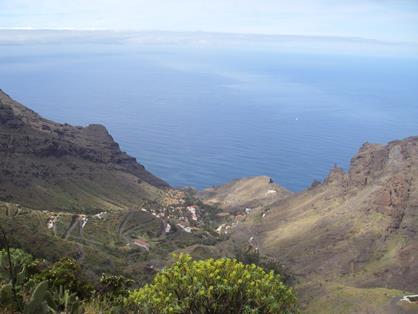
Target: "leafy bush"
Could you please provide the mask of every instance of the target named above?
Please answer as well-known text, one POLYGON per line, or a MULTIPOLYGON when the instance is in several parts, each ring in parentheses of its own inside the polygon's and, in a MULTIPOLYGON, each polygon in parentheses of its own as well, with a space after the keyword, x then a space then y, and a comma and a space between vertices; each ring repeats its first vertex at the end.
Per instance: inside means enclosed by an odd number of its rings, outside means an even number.
POLYGON ((74 259, 70 258, 64 258, 57 262, 50 267, 40 273, 35 275, 32 280, 36 283, 44 281, 48 282, 50 287, 57 290, 61 288, 75 294, 82 299, 90 297, 93 292, 94 288, 90 283, 83 279, 81 266, 74 259))
POLYGON ((280 277, 273 272, 267 273, 260 267, 253 264, 245 265, 234 259, 225 258, 216 260, 212 259, 194 261, 189 255, 181 254, 176 257, 176 262, 170 267, 166 268, 156 275, 152 283, 130 293, 128 303, 134 306, 136 312, 143 313, 226 313, 297 313, 295 297, 292 290, 283 284, 280 277))
POLYGON ((25 292, 26 284, 32 274, 38 271, 37 269, 39 261, 35 260, 31 255, 19 249, 9 248, 7 245, 7 249, 0 250, 0 306, 1 306, 11 309, 23 309, 23 297, 25 292))
POLYGON ((11 272, 9 268, 9 263, 7 251, 4 249, 0 251, 0 281, 8 282, 12 280, 11 275, 13 274, 17 276, 23 272, 25 276, 25 278, 20 278, 22 281, 26 279, 30 276, 38 272, 39 270, 38 268, 40 261, 35 259, 29 254, 20 249, 12 248, 10 250, 11 263, 13 268, 11 272))
POLYGON ((100 281, 100 288, 99 290, 101 294, 109 299, 109 300, 113 300, 118 298, 127 297, 129 293, 129 289, 134 283, 134 281, 120 275, 112 275, 102 274, 100 281))
MULTIPOLYGON (((269 273, 254 264, 246 265, 234 259, 211 259, 195 261, 189 256, 183 254, 176 256, 176 262, 156 275, 152 284, 137 290, 129 290, 134 282, 122 276, 103 274, 98 285, 94 285, 85 279, 81 266, 73 259, 65 258, 53 264, 36 260, 30 255, 19 249, 10 249, 13 272, 9 271, 10 265, 7 252, 0 250, 0 311, 16 312, 29 314, 66 313, 70 314, 85 313, 166 313, 296 313, 296 302, 292 290, 284 285, 280 275, 276 275, 273 271, 269 273)), ((258 258, 246 254, 246 262, 259 262, 258 258)))
MULTIPOLYGON (((41 261, 35 259, 29 254, 19 249, 12 248, 8 250, 0 250, 0 306, 6 311, 11 313, 18 312, 22 312, 26 314, 36 314, 62 312, 69 313, 77 313, 81 304, 78 299, 75 293, 71 293, 67 290, 64 290, 63 285, 55 286, 50 282, 46 278, 51 269, 41 272, 41 261), (8 251, 10 254, 10 261, 9 256, 8 251)), ((62 279, 68 279, 68 277, 57 275, 62 279)))

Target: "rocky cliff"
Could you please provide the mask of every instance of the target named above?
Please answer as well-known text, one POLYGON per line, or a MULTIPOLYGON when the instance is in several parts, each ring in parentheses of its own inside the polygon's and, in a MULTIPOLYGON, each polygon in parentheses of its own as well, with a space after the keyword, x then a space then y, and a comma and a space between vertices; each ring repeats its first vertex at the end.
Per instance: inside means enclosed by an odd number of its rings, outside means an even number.
POLYGON ((154 272, 164 266, 169 260, 171 253, 181 249, 188 249, 196 253, 201 248, 219 241, 215 232, 207 232, 217 209, 209 206, 202 207, 200 203, 185 192, 172 189, 163 181, 150 173, 132 157, 121 151, 119 146, 103 126, 93 125, 78 127, 46 120, 0 91, 0 225, 6 232, 12 245, 23 249, 38 257, 54 261, 66 256, 73 257, 86 268, 92 276, 100 276, 103 272, 125 274, 142 282, 150 278, 154 272))
POLYGON ((66 124, 59 124, 45 119, 12 99, 0 90, 0 200, 17 201, 22 204, 34 207, 47 209, 104 208, 126 207, 135 204, 144 199, 151 200, 158 198, 161 189, 167 188, 168 184, 150 173, 132 157, 121 151, 119 146, 113 139, 104 126, 98 125, 90 125, 86 127, 76 127, 66 124))
MULTIPOLYGON (((336 166, 323 182, 301 193, 290 195, 279 202, 271 204, 260 220, 251 219, 250 215, 245 221, 231 228, 231 241, 245 245, 251 242, 260 252, 280 259, 298 279, 298 288, 308 311, 317 312, 324 306, 336 306, 328 310, 332 312, 337 311, 338 300, 336 295, 341 294, 347 309, 340 313, 384 313, 389 310, 391 297, 402 291, 416 291, 418 279, 418 261, 416 252, 418 251, 418 137, 413 137, 400 141, 394 141, 385 145, 364 144, 352 161, 347 173, 336 166), (374 301, 365 302, 372 297, 382 303, 378 307, 374 301), (397 289, 398 293, 391 291, 383 289, 397 289), (346 294, 354 294, 348 299, 346 294)), ((258 211, 252 215, 259 215, 258 211)))

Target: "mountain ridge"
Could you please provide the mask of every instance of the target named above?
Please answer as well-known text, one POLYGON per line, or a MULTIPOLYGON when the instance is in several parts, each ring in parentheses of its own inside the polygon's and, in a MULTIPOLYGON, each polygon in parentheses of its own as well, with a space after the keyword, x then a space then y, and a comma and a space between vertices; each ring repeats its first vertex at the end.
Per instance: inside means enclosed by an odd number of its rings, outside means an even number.
MULTIPOLYGON (((365 143, 352 159, 349 170, 345 173, 340 167, 335 167, 324 181, 311 188, 284 199, 270 206, 261 219, 254 219, 261 212, 253 212, 253 219, 248 219, 231 229, 231 241, 244 245, 253 241, 261 253, 280 259, 298 279, 297 287, 308 309, 314 308, 321 302, 325 303, 326 294, 338 294, 339 289, 359 293, 380 294, 384 291, 375 289, 396 289, 410 292, 416 289, 416 281, 418 277, 418 261, 414 256, 418 246, 418 137, 410 137, 403 140, 392 141, 385 145, 365 143)), ((350 301, 344 300, 347 304, 346 313, 387 313, 386 308, 389 304, 381 304, 377 309, 374 304, 356 303, 361 296, 356 296, 350 301)))

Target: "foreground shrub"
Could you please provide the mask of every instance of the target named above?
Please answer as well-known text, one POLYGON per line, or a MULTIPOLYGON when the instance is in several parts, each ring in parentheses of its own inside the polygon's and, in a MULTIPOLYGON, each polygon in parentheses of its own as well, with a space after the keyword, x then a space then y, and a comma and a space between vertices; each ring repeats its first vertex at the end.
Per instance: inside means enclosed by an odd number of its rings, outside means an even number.
POLYGON ((283 284, 280 277, 273 272, 267 273, 261 268, 255 265, 244 265, 236 260, 224 258, 216 260, 212 259, 195 261, 188 255, 182 254, 176 257, 177 261, 170 267, 166 268, 156 275, 152 283, 130 293, 127 302, 135 307, 135 311, 142 313, 223 313, 296 313, 296 301, 291 289, 283 284))
POLYGON ((120 275, 112 275, 102 274, 100 281, 100 286, 98 291, 102 297, 114 303, 123 303, 124 298, 129 295, 129 290, 135 282, 132 280, 120 275))
POLYGON ((87 280, 83 279, 81 266, 74 259, 70 258, 63 258, 45 270, 34 276, 32 281, 36 283, 44 281, 48 282, 50 287, 56 289, 62 288, 69 291, 71 293, 75 293, 78 297, 83 299, 89 297, 93 292, 94 288, 87 280))
POLYGON ((70 273, 80 270, 76 264, 69 260, 64 260, 42 271, 41 268, 42 261, 36 260, 29 254, 19 249, 11 249, 7 250, 0 250, 0 312, 9 313, 41 314, 46 313, 80 313, 79 309, 81 304, 76 294, 64 289, 64 284, 57 285, 67 280, 66 284, 74 285, 71 280, 73 277, 70 273), (50 282, 45 278, 57 280, 50 282))
POLYGON ((6 249, 0 250, 0 306, 8 308, 12 311, 23 308, 23 298, 27 282, 31 274, 36 273, 40 261, 35 260, 31 255, 19 249, 8 248, 6 249))

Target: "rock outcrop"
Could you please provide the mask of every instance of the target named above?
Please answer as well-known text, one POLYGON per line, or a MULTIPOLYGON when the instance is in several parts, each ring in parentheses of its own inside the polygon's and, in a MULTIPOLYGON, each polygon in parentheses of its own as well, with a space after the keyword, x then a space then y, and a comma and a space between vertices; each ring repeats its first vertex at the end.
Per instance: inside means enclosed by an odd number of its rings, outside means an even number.
POLYGON ((104 126, 92 124, 86 127, 76 127, 66 124, 60 124, 44 119, 31 110, 16 102, 0 90, 0 200, 17 201, 24 204, 48 209, 65 208, 94 208, 127 206, 143 199, 155 199, 158 195, 160 190, 168 187, 167 183, 148 172, 136 159, 121 151, 119 146, 113 139, 104 126))
MULTIPOLYGON (((411 137, 403 140, 390 142, 386 145, 364 144, 352 160, 347 173, 338 167, 334 167, 324 182, 315 185, 303 192, 288 196, 280 201, 268 205, 269 209, 263 219, 258 221, 248 219, 228 230, 231 235, 230 243, 245 245, 251 237, 257 242, 260 252, 277 258, 294 274, 300 283, 298 290, 309 311, 312 300, 318 300, 338 291, 332 292, 337 286, 380 295, 381 291, 376 289, 398 289, 398 291, 416 291, 418 276, 418 260, 415 254, 418 250, 418 137, 411 137)), ((353 312, 361 312, 360 304, 355 304, 362 296, 351 296, 350 303, 353 312)), ((376 313, 386 313, 382 306, 376 313)))

